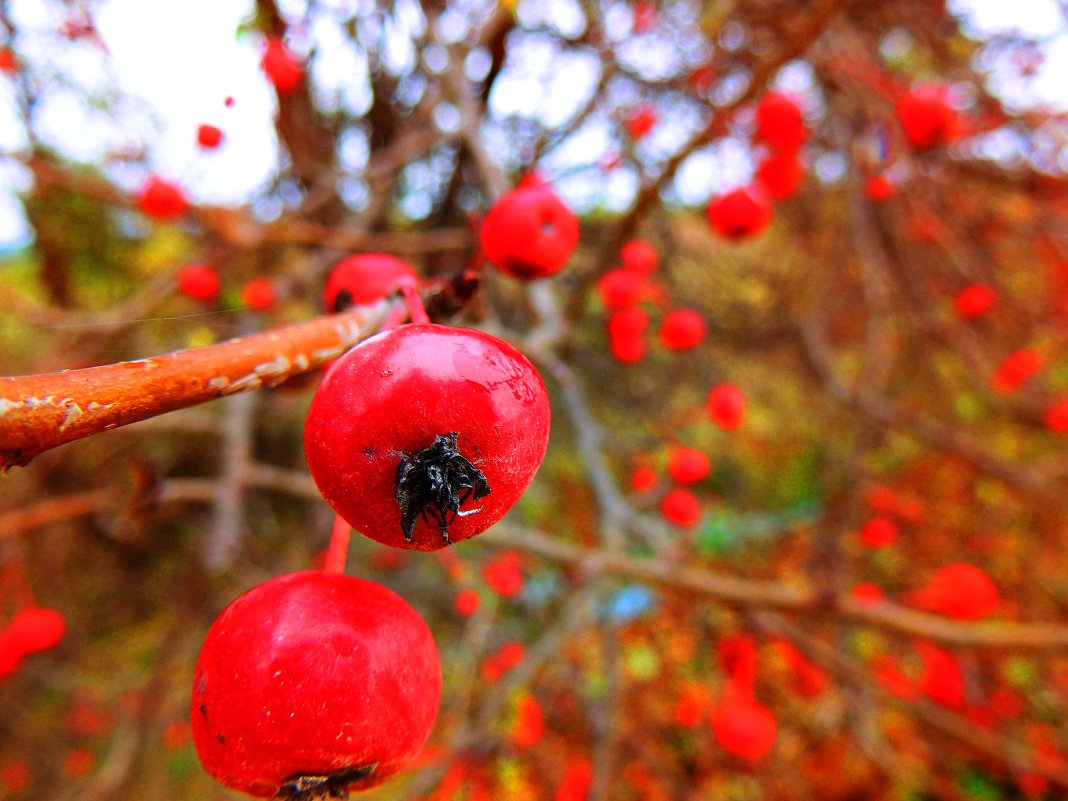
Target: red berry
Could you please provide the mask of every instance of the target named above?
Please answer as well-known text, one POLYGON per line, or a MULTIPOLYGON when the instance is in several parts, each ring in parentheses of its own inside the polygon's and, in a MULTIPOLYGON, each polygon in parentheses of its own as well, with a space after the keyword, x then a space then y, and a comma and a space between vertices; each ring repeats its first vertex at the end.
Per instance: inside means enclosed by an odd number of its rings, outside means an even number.
POLYGON ((230 108, 234 107, 235 102, 233 96, 227 96, 224 100, 225 107, 230 108))
POLYGON ((480 233, 481 245, 487 259, 497 268, 518 278, 526 280, 541 278, 554 274, 565 266, 579 239, 579 226, 577 218, 556 194, 549 185, 532 180, 502 195, 485 216, 480 233))
POLYGON ((657 22, 658 14, 655 4, 646 0, 636 0, 633 6, 633 32, 639 34, 648 32, 654 28, 657 22))
POLYGON ((9 48, 4 47, 0 47, 0 72, 14 73, 16 70, 16 62, 14 54, 9 48))
POLYGON ((783 153, 769 156, 757 167, 756 178, 757 182, 773 197, 778 200, 786 200, 795 195, 804 180, 805 172, 794 153, 783 153))
POLYGON ((660 504, 660 511, 665 520, 679 527, 688 528, 695 526, 700 521, 701 511, 700 503, 694 494, 685 489, 675 488, 666 493, 660 504))
POLYGON ((648 314, 638 306, 630 306, 611 311, 606 322, 606 326, 609 336, 613 338, 640 338, 648 328, 649 320, 648 314))
POLYGON ((997 391, 1003 393, 1010 393, 1019 389, 1043 368, 1043 359, 1038 353, 1030 349, 1020 349, 1008 355, 991 377, 991 385, 997 391))
POLYGON ((772 218, 772 209, 762 191, 754 187, 737 189, 712 199, 707 208, 707 216, 709 224, 716 233, 725 238, 734 241, 757 236, 769 226, 772 218))
POLYGON ((28 765, 22 761, 11 761, 4 764, 0 771, 0 782, 10 793, 15 794, 19 793, 29 785, 32 777, 28 765))
POLYGON ((691 349, 701 344, 705 337, 707 327, 703 318, 698 312, 688 309, 677 309, 667 314, 662 321, 659 336, 662 345, 669 350, 684 350, 691 349))
POLYGON ((500 553, 486 563, 483 568, 482 575, 488 586, 495 592, 504 597, 515 597, 519 595, 524 585, 524 579, 521 567, 522 559, 518 551, 508 550, 500 553))
POLYGON ((1068 397, 1058 401, 1051 405, 1047 410, 1044 417, 1044 421, 1047 428, 1056 433, 1064 433, 1068 432, 1068 397))
POLYGON ((188 204, 182 191, 178 186, 158 177, 154 176, 148 179, 142 187, 137 202, 138 207, 145 215, 160 221, 171 221, 184 215, 188 209, 188 204))
POLYGON ((716 649, 721 669, 733 683, 735 688, 751 692, 756 677, 757 657, 756 643, 750 635, 727 635, 719 638, 716 644, 716 649))
POLYGON ((585 758, 578 758, 569 762, 563 777, 554 794, 553 801, 586 801, 592 781, 593 771, 591 762, 585 758))
POLYGON ((299 85, 303 75, 303 68, 301 64, 290 52, 282 40, 272 38, 267 40, 261 62, 261 68, 273 85, 280 96, 290 93, 299 85))
POLYGON ((656 124, 657 120, 657 115, 655 107, 648 105, 643 105, 629 113, 625 121, 625 127, 630 138, 636 141, 642 138, 651 131, 656 124))
POLYGON ((997 300, 996 291, 988 285, 977 283, 968 286, 963 289, 955 296, 954 303, 955 309, 959 317, 966 320, 974 320, 986 314, 995 304, 997 300))
POLYGON ((771 91, 763 97, 756 110, 757 139, 784 153, 794 154, 801 146, 807 137, 801 109, 796 99, 786 94, 771 91))
POLYGON ((535 367, 514 347, 482 331, 430 324, 405 325, 376 335, 343 355, 325 376, 313 398, 305 427, 305 449, 311 474, 324 498, 359 532, 386 545, 432 551, 482 532, 502 517, 532 481, 547 447, 550 411, 547 392, 535 367))
POLYGON ((10 636, 6 629, 0 633, 0 681, 14 674, 21 665, 26 654, 20 641, 10 636))
POLYGON ((253 588, 234 601, 211 626, 196 664, 191 705, 193 736, 198 755, 207 771, 223 784, 258 797, 305 799, 316 793, 334 795, 379 784, 411 763, 426 741, 437 712, 441 691, 441 670, 435 645, 426 624, 404 600, 383 585, 344 575, 314 570, 282 575, 253 588))
POLYGON ((896 102, 896 112, 906 136, 912 145, 920 150, 946 144, 958 135, 959 123, 956 111, 951 107, 947 91, 944 86, 932 85, 915 88, 899 97, 896 102))
POLYGON ((223 137, 223 133, 221 129, 213 125, 207 124, 201 124, 197 130, 197 139, 198 143, 202 148, 209 149, 213 149, 217 147, 221 144, 223 137))
POLYGON ((541 740, 544 732, 544 727, 542 709, 540 703, 534 698, 530 696, 525 696, 517 703, 516 718, 510 734, 510 739, 514 745, 521 748, 533 746, 541 740))
POLYGON ((736 429, 742 425, 745 419, 746 407, 745 397, 738 387, 729 383, 716 386, 709 392, 706 401, 706 408, 712 420, 725 430, 731 430, 736 429))
POLYGON ((624 334, 610 333, 609 349, 612 356, 618 361, 624 364, 634 364, 641 361, 645 357, 647 348, 643 340, 637 336, 624 334))
POLYGON ((629 241, 623 245, 620 251, 620 262, 623 269, 628 271, 647 276, 656 271, 659 263, 659 256, 655 248, 648 242, 638 239, 629 241))
POLYGON ((272 309, 277 304, 277 293, 273 282, 269 279, 261 277, 252 279, 243 285, 240 294, 243 305, 252 309, 263 311, 272 309))
POLYGON ((618 268, 608 272, 598 281, 598 292, 604 305, 609 308, 616 308, 635 305, 644 297, 646 290, 646 280, 642 275, 626 269, 618 268))
POLYGON ((629 482, 631 489, 637 492, 648 492, 656 486, 657 482, 657 474, 651 467, 645 466, 637 466, 631 473, 629 482))
POLYGON ((860 539, 863 544, 872 548, 881 548, 889 546, 895 542, 898 536, 897 526, 890 520, 886 518, 872 518, 862 525, 860 531, 860 539))
POLYGON ((916 606, 960 620, 977 620, 991 615, 996 609, 999 602, 998 590, 988 576, 978 568, 966 563, 952 563, 939 569, 925 587, 911 594, 911 601, 916 606))
POLYGON ((5 638, 16 644, 23 654, 28 654, 51 649, 57 646, 65 633, 66 625, 63 616, 55 609, 33 608, 22 609, 15 615, 5 633, 5 638))
POLYGON ((710 715, 710 723, 717 742, 727 751, 748 761, 755 762, 766 756, 772 748, 776 737, 777 725, 772 713, 749 694, 731 687, 729 682, 723 699, 714 706, 710 715))
POLYGON ((667 470, 672 479, 681 484, 689 484, 698 482, 707 477, 711 469, 711 461, 705 453, 697 449, 686 447, 679 447, 672 450, 669 456, 667 470))
POLYGON ((95 759, 91 751, 85 748, 76 748, 67 753, 64 759, 63 766, 63 772, 67 778, 74 779, 80 778, 86 776, 93 768, 95 759))
POLYGON ((893 186, 888 178, 883 175, 869 177, 865 184, 865 194, 872 200, 878 202, 888 200, 893 194, 893 186))
POLYGON ((218 297, 221 286, 221 281, 217 272, 213 267, 203 264, 194 264, 183 267, 178 273, 177 278, 179 291, 184 295, 192 299, 203 302, 211 302, 218 297))
POLYGON ((923 666, 919 680, 919 686, 922 692, 936 702, 944 706, 955 708, 963 707, 964 699, 963 678, 958 664, 952 655, 928 643, 920 643, 918 647, 923 666))
POLYGON ((861 582, 854 586, 852 591, 852 595, 855 601, 862 606, 870 606, 875 604, 882 600, 884 596, 882 589, 876 584, 869 582, 861 582))
POLYGON ((468 588, 458 592, 454 600, 454 608, 456 612, 462 616, 468 617, 476 612, 480 604, 480 598, 476 590, 468 588))
POLYGON ((384 298, 399 288, 405 280, 418 281, 418 274, 410 264, 391 255, 379 253, 365 253, 350 256, 337 263, 329 275, 324 291, 324 307, 327 312, 336 312, 355 306, 371 304, 384 298))

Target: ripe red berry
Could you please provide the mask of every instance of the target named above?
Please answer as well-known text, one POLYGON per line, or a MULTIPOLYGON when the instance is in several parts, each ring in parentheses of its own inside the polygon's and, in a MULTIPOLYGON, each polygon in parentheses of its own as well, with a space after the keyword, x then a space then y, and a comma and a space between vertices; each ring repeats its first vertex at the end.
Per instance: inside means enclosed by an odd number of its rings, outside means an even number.
POLYGON ((807 136, 801 109, 796 99, 784 93, 772 92, 764 96, 757 107, 756 114, 757 137, 759 141, 763 142, 783 153, 793 154, 801 147, 807 136))
POLYGON ((505 597, 515 597, 519 595, 524 585, 524 577, 521 569, 522 559, 518 551, 508 550, 500 553, 488 561, 484 566, 482 572, 483 578, 491 589, 499 595, 505 597))
POLYGON ((642 299, 646 291, 646 281, 644 277, 636 272, 620 268, 608 272, 598 281, 598 292, 604 305, 609 308, 616 308, 634 305, 642 299))
POLYGON ((483 532, 505 514, 534 478, 547 446, 550 412, 547 392, 535 367, 514 347, 482 331, 429 324, 406 325, 378 334, 344 354, 327 373, 312 400, 305 428, 305 449, 311 474, 324 498, 359 532, 386 545, 432 551, 483 532))
POLYGON ((893 195, 893 186, 889 179, 883 175, 876 175, 868 178, 865 184, 865 193, 872 201, 881 202, 887 200, 893 195))
POLYGON ((869 582, 860 582, 852 588, 852 595, 855 601, 862 606, 871 606, 881 601, 884 596, 882 589, 876 584, 869 582))
POLYGON ((777 730, 775 718, 768 708, 758 702, 751 694, 733 687, 729 681, 723 699, 713 707, 710 716, 710 723, 717 741, 726 751, 754 763, 766 756, 773 747, 777 730))
POLYGON ((959 317, 966 320, 973 320, 982 316, 992 309, 997 300, 996 291, 989 285, 978 283, 966 286, 954 297, 954 307, 959 317))
POLYGON ((55 609, 35 608, 27 608, 18 612, 11 621, 4 636, 20 650, 23 655, 48 650, 57 646, 65 633, 66 625, 63 616, 55 609))
POLYGON ((0 72, 13 73, 16 71, 16 60, 13 52, 8 47, 0 47, 0 72))
POLYGON ((647 350, 646 344, 639 336, 610 332, 609 347, 610 354, 618 361, 624 364, 635 364, 639 362, 645 357, 647 350))
POLYGON ((201 124, 197 130, 197 142, 202 148, 209 149, 217 148, 221 144, 223 137, 223 133, 221 129, 216 126, 208 124, 201 124))
POLYGON ((516 712, 516 718, 510 733, 510 740, 516 746, 522 748, 533 746, 541 740, 544 732, 544 726, 542 709, 540 703, 534 698, 530 696, 524 696, 518 702, 516 712))
POLYGON ((22 761, 9 761, 4 764, 0 771, 0 782, 10 794, 18 794, 29 785, 32 777, 30 769, 26 763, 22 761))
POLYGON ((757 658, 756 643, 752 636, 746 634, 721 636, 716 644, 717 657, 721 668, 731 681, 734 688, 751 693, 756 678, 757 658))
POLYGON ((642 138, 651 131, 656 124, 657 120, 657 115, 655 107, 648 105, 642 105, 628 114, 625 121, 625 127, 630 138, 636 141, 642 138))
POLYGON ((1064 433, 1068 432, 1068 397, 1053 403, 1046 411, 1044 418, 1045 425, 1050 430, 1057 433, 1064 433))
POLYGON ((701 511, 700 503, 693 493, 685 489, 675 488, 666 493, 660 504, 660 511, 665 520, 682 528, 690 528, 694 526, 700 521, 701 511))
POLYGON ((418 281, 418 274, 410 264, 391 255, 379 253, 364 253, 350 256, 337 263, 329 275, 324 291, 324 307, 327 312, 336 312, 355 306, 371 304, 386 297, 407 280, 418 281))
POLYGON ((877 517, 867 521, 861 526, 860 533, 861 542, 865 545, 872 548, 884 548, 894 543, 898 536, 897 526, 890 519, 877 517))
POLYGON ((579 239, 579 226, 577 218, 548 185, 535 180, 530 180, 501 196, 486 215, 480 230, 481 246, 487 259, 499 269, 515 277, 526 280, 541 278, 554 274, 565 266, 579 239))
POLYGON ((184 215, 188 208, 188 204, 181 189, 176 185, 156 176, 151 176, 142 187, 137 202, 138 208, 147 216, 160 221, 171 221, 184 215))
POLYGON ((620 262, 623 269, 628 271, 647 276, 656 271, 659 263, 659 255, 654 247, 646 241, 637 239, 629 241, 623 245, 620 251, 620 262))
POLYGON ((290 52, 282 40, 272 38, 267 40, 261 62, 261 67, 265 74, 274 86, 278 94, 282 96, 292 92, 299 84, 303 75, 303 68, 301 64, 290 52))
POLYGON ((260 277, 252 279, 244 284, 240 292, 241 302, 248 308, 264 311, 272 309, 277 304, 277 292, 273 282, 269 279, 260 277))
POLYGON ((606 321, 606 328, 610 337, 635 338, 640 338, 648 328, 649 320, 648 314, 641 308, 637 306, 628 306, 611 312, 606 321))
POLYGON ((300 800, 375 786, 407 766, 422 749, 435 719, 441 695, 441 667, 431 633, 419 615, 396 593, 376 583, 336 573, 305 571, 276 577, 242 594, 213 622, 201 650, 194 675, 191 716, 195 746, 205 769, 223 784, 258 797, 300 800))
POLYGON ((999 602, 998 590, 985 572, 975 566, 964 563, 952 563, 939 569, 925 587, 911 594, 911 601, 916 606, 960 620, 977 620, 988 616, 994 612, 999 602))
POLYGON ((7 628, 0 633, 0 681, 15 673, 21 665, 25 655, 21 642, 9 636, 7 628))
POLYGON ((709 224, 716 233, 725 238, 734 241, 750 238, 759 235, 769 226, 772 218, 772 209, 761 189, 754 187, 743 187, 713 198, 707 208, 707 216, 709 224))
POLYGON ((454 608, 456 612, 462 616, 467 617, 473 614, 478 608, 480 604, 480 598, 476 590, 468 588, 457 593, 454 600, 454 608))
POLYGON ((1008 355, 991 377, 991 385, 997 391, 1003 393, 1010 393, 1019 389, 1043 368, 1043 358, 1036 351, 1029 349, 1020 349, 1008 355))
POLYGON ((774 198, 778 200, 786 200, 794 196, 802 184, 805 173, 795 153, 782 153, 767 157, 757 168, 756 177, 757 182, 774 198))
POLYGON ((647 492, 655 487, 657 483, 657 474, 651 467, 645 466, 639 466, 634 468, 631 473, 629 481, 631 489, 640 493, 647 492))
POLYGON ((659 338, 662 345, 669 350, 684 350, 691 349, 701 344, 705 337, 707 326, 702 316, 696 311, 689 309, 677 309, 667 314, 662 321, 659 333, 659 338))
POLYGON ((742 392, 736 385, 727 383, 716 386, 709 391, 706 401, 706 408, 712 420, 725 430, 731 430, 736 429, 742 425, 745 419, 746 407, 745 397, 742 392))
POLYGON ((906 136, 912 145, 919 149, 926 149, 949 143, 959 133, 959 120, 956 112, 951 106, 947 90, 944 86, 930 85, 915 88, 899 97, 896 102, 896 112, 906 136))
POLYGON ((177 278, 179 291, 184 295, 192 299, 203 302, 211 302, 218 297, 221 286, 221 281, 217 272, 213 267, 203 264, 194 264, 183 267, 178 273, 177 278))
POLYGON ((960 667, 951 654, 929 643, 922 642, 918 644, 918 649, 923 665, 919 681, 920 690, 935 702, 947 707, 958 708, 964 705, 964 685, 960 667))
POLYGON ((683 447, 673 448, 669 456, 667 470, 672 479, 681 484, 689 484, 698 482, 707 477, 711 469, 711 461, 705 453, 695 448, 683 447))
POLYGON ((593 773, 592 763, 588 759, 582 757, 571 760, 565 770, 563 778, 557 788, 553 797, 553 801, 586 801, 590 787, 592 783, 593 773))

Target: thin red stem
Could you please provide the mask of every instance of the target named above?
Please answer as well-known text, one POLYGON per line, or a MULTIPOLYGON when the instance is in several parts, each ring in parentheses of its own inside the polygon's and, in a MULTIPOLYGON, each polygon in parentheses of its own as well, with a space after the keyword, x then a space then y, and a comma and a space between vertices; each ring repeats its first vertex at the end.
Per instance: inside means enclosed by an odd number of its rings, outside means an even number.
POLYGON ((345 570, 351 535, 351 526, 340 515, 336 515, 334 522, 330 541, 324 562, 324 570, 328 572, 343 574, 345 570))
POLYGON ((429 317, 427 313, 416 281, 412 280, 406 280, 399 285, 404 299, 407 306, 410 320, 414 324, 426 324, 430 322, 429 317))

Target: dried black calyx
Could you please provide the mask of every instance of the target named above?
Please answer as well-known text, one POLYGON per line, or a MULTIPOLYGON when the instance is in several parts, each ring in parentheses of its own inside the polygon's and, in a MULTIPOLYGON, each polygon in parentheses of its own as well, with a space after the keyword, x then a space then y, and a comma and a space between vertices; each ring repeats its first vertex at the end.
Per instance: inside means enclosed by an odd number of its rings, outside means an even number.
POLYGON ((492 492, 484 474, 459 452, 457 445, 457 432, 436 435, 432 445, 420 451, 410 458, 402 457, 395 479, 395 496, 401 511, 401 523, 406 542, 411 542, 415 525, 420 514, 428 524, 436 524, 447 544, 451 543, 447 528, 458 517, 465 517, 481 511, 481 507, 460 512, 460 506, 469 499, 478 500, 492 492))
POLYGON ((335 801, 348 798, 348 788, 354 783, 371 775, 377 767, 378 762, 369 765, 352 768, 345 768, 326 775, 298 775, 283 782, 275 796, 276 801, 324 801, 328 799, 335 801))
POLYGON ((347 289, 342 289, 336 294, 331 311, 335 313, 343 311, 353 306, 353 297, 351 292, 347 289))

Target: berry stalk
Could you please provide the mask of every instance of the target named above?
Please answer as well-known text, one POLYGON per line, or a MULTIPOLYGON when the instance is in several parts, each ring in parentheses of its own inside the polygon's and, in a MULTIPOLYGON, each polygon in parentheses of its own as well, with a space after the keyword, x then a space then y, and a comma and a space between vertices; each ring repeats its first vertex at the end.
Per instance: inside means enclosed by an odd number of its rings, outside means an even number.
POLYGON ((335 517, 330 541, 324 561, 323 568, 326 572, 344 574, 351 535, 351 527, 347 521, 338 514, 335 517))

